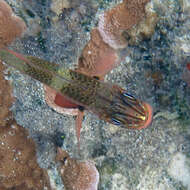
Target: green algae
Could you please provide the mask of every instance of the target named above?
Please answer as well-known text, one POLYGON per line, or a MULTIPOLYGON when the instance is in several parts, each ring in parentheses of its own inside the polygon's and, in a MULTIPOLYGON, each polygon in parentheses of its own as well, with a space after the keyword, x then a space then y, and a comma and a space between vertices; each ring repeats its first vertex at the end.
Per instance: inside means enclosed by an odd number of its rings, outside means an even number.
POLYGON ((99 186, 101 186, 101 189, 111 189, 112 183, 112 177, 116 172, 118 168, 116 162, 112 159, 106 158, 101 165, 102 166, 97 166, 97 168, 100 174, 100 182, 99 186))
POLYGON ((42 32, 39 32, 37 35, 37 41, 41 50, 45 53, 47 52, 46 45, 46 40, 44 37, 43 39, 42 32))

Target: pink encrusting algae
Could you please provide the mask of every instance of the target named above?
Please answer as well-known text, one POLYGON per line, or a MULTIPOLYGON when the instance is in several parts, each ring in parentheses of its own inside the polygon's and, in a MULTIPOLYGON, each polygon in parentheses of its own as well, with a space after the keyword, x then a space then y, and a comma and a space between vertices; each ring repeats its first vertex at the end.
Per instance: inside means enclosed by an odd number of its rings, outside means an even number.
POLYGON ((17 37, 21 36, 21 34, 25 31, 26 27, 25 23, 20 18, 13 14, 12 10, 8 4, 4 1, 0 1, 0 48, 1 48, 8 45, 9 44, 17 37))
POLYGON ((60 162, 61 165, 60 166, 59 171, 61 175, 62 179, 64 183, 64 188, 65 186, 66 190, 97 190, 98 188, 99 179, 99 175, 98 171, 95 166, 95 164, 91 161, 85 161, 81 162, 69 157, 68 153, 59 148, 58 147, 57 152, 56 160, 60 162))
POLYGON ((135 1, 130 1, 126 0, 128 1, 124 1, 113 8, 112 9, 105 12, 101 15, 99 20, 98 29, 105 43, 106 42, 111 47, 115 49, 121 49, 126 47, 127 43, 127 42, 124 36, 123 37, 123 32, 131 28, 141 21, 145 15, 145 7, 146 3, 150 0, 140 1, 133 0, 135 1))
POLYGON ((119 61, 119 59, 117 53, 114 49, 104 42, 97 28, 96 28, 91 31, 91 38, 84 48, 78 62, 78 66, 77 71, 82 72, 90 76, 97 76, 103 79, 105 75, 109 72, 116 66, 119 61))

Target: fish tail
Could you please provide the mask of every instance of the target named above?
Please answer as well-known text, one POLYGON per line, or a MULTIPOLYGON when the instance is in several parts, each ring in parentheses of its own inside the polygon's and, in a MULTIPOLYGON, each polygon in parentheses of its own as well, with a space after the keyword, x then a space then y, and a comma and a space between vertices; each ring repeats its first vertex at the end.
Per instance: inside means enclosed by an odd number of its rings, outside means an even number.
POLYGON ((21 73, 26 74, 35 79, 53 88, 58 91, 62 89, 64 84, 68 84, 69 80, 65 79, 64 78, 64 77, 59 75, 59 70, 62 70, 62 76, 65 72, 66 74, 67 69, 60 69, 58 65, 41 59, 36 57, 30 56, 24 56, 9 49, 5 48, 0 50, 0 59, 9 65, 20 71, 21 73))

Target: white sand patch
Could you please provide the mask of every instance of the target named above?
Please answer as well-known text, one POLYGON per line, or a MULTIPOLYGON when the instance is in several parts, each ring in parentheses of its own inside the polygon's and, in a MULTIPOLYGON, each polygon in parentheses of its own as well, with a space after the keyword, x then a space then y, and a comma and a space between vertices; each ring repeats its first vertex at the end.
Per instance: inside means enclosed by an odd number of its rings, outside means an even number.
POLYGON ((177 153, 173 158, 171 161, 170 165, 168 169, 168 172, 172 177, 178 181, 179 181, 190 190, 190 159, 189 161, 185 155, 181 153, 177 153))
POLYGON ((111 190, 119 190, 117 189, 122 190, 128 190, 127 185, 127 181, 126 177, 120 174, 121 173, 117 173, 113 175, 112 183, 112 187, 111 190))

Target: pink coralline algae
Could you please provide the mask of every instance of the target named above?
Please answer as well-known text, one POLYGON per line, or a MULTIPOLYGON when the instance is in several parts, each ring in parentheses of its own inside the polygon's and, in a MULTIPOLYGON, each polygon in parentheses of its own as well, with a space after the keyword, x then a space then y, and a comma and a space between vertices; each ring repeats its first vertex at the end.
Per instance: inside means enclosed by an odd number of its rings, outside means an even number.
POLYGON ((103 79, 105 75, 115 67, 119 60, 117 54, 114 49, 104 42, 97 28, 96 28, 91 31, 91 38, 90 40, 84 48, 82 54, 79 59, 78 64, 78 68, 77 70, 81 72, 90 76, 98 76, 102 79, 103 79))
POLYGON ((64 151, 59 148, 58 149, 56 160, 60 162, 61 164, 60 168, 59 169, 64 185, 64 187, 68 190, 97 190, 98 188, 99 178, 99 174, 93 162, 92 161, 88 161, 80 162, 72 158, 70 158, 68 154, 64 151))
POLYGON ((123 32, 131 28, 141 21, 142 19, 145 15, 145 7, 146 3, 150 0, 141 1, 137 0, 132 1, 126 0, 119 4, 117 6, 110 10, 105 12, 101 15, 99 20, 98 29, 105 43, 106 42, 111 47, 115 49, 118 49, 125 48, 127 44, 127 42, 124 36, 123 37, 123 32))
POLYGON ((15 38, 20 36, 26 28, 25 23, 18 17, 14 15, 10 6, 4 1, 0 1, 0 48, 6 46, 12 42, 15 38))

